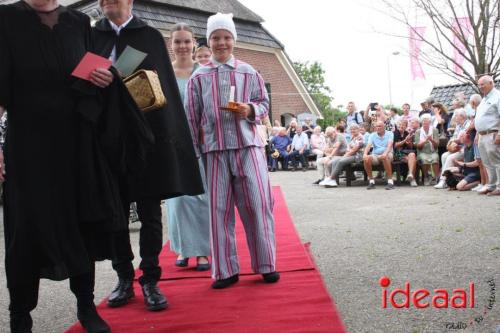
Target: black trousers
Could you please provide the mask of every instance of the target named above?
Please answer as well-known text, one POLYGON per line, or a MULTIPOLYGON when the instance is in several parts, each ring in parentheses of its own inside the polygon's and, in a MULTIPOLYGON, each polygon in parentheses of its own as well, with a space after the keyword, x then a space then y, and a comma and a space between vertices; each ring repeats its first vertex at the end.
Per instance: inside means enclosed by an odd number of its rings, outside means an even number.
MULTIPOLYGON (((36 308, 38 299, 39 285, 39 277, 33 277, 30 284, 20 284, 12 283, 9 287, 10 303, 9 308, 12 320, 13 319, 24 316, 36 308)), ((94 264, 91 265, 92 270, 90 272, 69 278, 70 289, 77 298, 78 308, 93 306, 95 275, 94 264)))
MULTIPOLYGON (((162 237, 161 200, 155 199, 144 199, 137 201, 137 211, 141 224, 139 245, 140 249, 141 262, 139 266, 143 273, 139 280, 141 285, 152 282, 157 282, 160 278, 161 274, 161 270, 158 257, 161 251, 163 243, 162 237)), ((130 235, 128 229, 114 234, 113 239, 114 257, 112 261, 113 268, 121 279, 133 279, 134 275, 134 270, 132 261, 134 257, 130 241, 130 235)), ((126 216, 129 216, 129 202, 124 208, 127 212, 126 216)))

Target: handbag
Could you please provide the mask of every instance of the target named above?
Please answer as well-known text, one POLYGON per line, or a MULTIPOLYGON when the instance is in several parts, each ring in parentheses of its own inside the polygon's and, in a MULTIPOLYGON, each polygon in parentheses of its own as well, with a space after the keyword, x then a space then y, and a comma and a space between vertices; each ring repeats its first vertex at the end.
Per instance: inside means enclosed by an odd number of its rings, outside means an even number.
POLYGON ((441 123, 441 130, 439 136, 439 140, 438 147, 446 148, 448 143, 448 138, 444 130, 444 127, 441 123))
POLYGON ((157 73, 151 70, 139 70, 124 79, 124 82, 131 96, 141 111, 146 112, 158 109, 166 105, 167 101, 162 90, 160 81, 157 73))

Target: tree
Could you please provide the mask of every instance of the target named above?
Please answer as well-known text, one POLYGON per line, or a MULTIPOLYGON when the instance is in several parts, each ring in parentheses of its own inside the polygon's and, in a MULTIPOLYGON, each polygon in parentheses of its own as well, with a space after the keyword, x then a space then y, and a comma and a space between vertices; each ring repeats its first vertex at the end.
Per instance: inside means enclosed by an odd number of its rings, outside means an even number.
MULTIPOLYGON (((415 30, 415 39, 422 42, 423 46, 419 57, 424 63, 461 82, 476 84, 477 79, 480 75, 489 74, 495 79, 500 78, 500 0, 409 0, 404 2, 396 0, 379 0, 387 7, 385 13, 408 28, 405 32, 414 27, 416 20, 428 22, 428 31, 433 33, 421 34, 415 30), (456 61, 454 52, 458 54, 464 58, 464 62, 456 61), (454 70, 454 66, 458 67, 458 72, 454 70), (464 64, 469 64, 471 69, 464 64)), ((409 38, 408 35, 391 34, 398 37, 409 38)))
POLYGON ((329 108, 323 112, 323 119, 321 119, 317 120, 317 124, 321 126, 324 129, 329 126, 335 126, 341 119, 345 119, 346 115, 347 114, 338 107, 334 107, 336 108, 329 108))
POLYGON ((331 107, 330 104, 333 98, 330 96, 331 90, 325 83, 324 73, 326 73, 319 62, 314 62, 310 65, 309 62, 294 62, 294 68, 297 73, 303 82, 308 92, 311 96, 321 113, 325 116, 325 112, 328 113, 331 107))

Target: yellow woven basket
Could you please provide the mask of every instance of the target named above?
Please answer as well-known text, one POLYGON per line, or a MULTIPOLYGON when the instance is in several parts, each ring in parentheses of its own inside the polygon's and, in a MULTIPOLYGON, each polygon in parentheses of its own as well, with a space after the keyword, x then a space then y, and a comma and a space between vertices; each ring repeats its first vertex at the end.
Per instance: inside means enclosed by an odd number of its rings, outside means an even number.
POLYGON ((141 111, 146 112, 158 109, 164 106, 167 102, 162 90, 159 78, 156 72, 149 70, 139 70, 123 80, 130 94, 141 111))

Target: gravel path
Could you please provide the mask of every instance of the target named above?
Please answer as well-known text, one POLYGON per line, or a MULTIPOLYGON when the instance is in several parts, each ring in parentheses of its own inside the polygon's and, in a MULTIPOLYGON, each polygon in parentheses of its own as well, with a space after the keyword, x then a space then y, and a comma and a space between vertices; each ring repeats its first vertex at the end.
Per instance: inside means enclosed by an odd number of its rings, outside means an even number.
MULTIPOLYGON (((271 175, 273 185, 280 185, 285 195, 290 212, 303 242, 309 242, 325 282, 349 332, 417 333, 424 332, 494 332, 500 321, 500 297, 485 311, 489 299, 495 293, 490 284, 500 285, 500 198, 481 197, 474 193, 449 192, 428 187, 411 188, 405 185, 392 191, 385 191, 382 185, 369 192, 359 183, 350 188, 325 189, 310 185, 316 178, 316 171, 303 172, 278 172, 271 175), (453 289, 462 288, 468 290, 470 281, 475 283, 475 309, 469 309, 416 309, 413 305, 408 309, 382 308, 382 290, 378 281, 383 275, 392 279, 388 291, 404 287, 405 282, 410 282, 412 291, 425 287, 434 294, 433 290, 439 288, 447 289, 451 294, 453 289), (457 327, 467 325, 466 329, 450 329, 447 324, 457 327)), ((42 280, 38 308, 33 313, 36 333, 61 332, 75 321, 75 301, 69 290, 67 281, 57 282, 42 280)), ((117 281, 108 261, 97 265, 96 301, 106 297, 117 281)), ((8 332, 8 296, 5 279, 3 259, 0 263, 0 332, 8 332)), ((135 253, 138 253, 138 224, 132 224, 132 239, 135 253)), ((0 251, 4 253, 3 224, 0 228, 0 251)))

